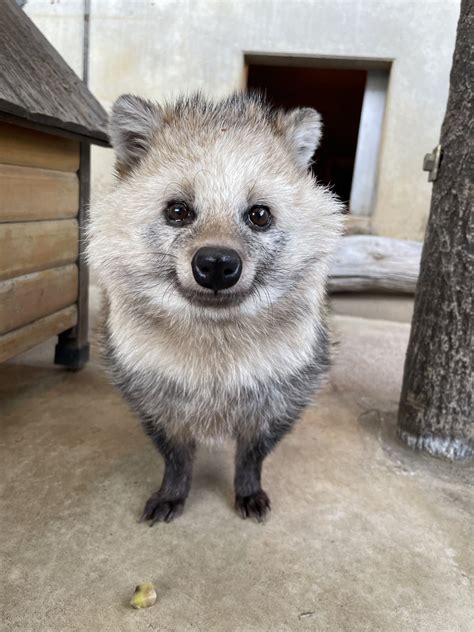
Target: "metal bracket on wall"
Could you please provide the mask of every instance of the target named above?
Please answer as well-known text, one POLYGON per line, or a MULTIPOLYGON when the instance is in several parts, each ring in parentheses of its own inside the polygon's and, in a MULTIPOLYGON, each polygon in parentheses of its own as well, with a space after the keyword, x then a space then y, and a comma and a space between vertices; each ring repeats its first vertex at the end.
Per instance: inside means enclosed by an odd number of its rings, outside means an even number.
POLYGON ((430 182, 437 180, 439 168, 442 156, 442 148, 441 144, 438 144, 431 153, 425 155, 423 163, 423 170, 429 172, 428 179, 429 183, 430 182))

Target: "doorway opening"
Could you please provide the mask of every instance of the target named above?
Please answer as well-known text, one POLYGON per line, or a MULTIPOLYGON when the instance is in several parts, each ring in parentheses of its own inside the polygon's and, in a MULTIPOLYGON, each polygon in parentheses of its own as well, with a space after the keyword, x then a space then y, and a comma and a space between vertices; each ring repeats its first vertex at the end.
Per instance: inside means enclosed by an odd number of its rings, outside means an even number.
POLYGON ((358 215, 369 215, 372 211, 375 195, 379 149, 388 80, 388 68, 372 67, 370 61, 365 68, 361 62, 353 63, 346 61, 346 66, 341 68, 341 62, 335 64, 328 60, 317 60, 313 66, 306 58, 304 65, 297 66, 297 58, 292 58, 290 63, 286 64, 284 59, 277 57, 273 59, 266 56, 261 59, 256 55, 247 57, 247 89, 262 91, 272 105, 286 109, 298 107, 312 107, 321 114, 323 121, 323 136, 320 146, 315 153, 312 169, 319 182, 328 186, 347 204, 349 212, 358 215))

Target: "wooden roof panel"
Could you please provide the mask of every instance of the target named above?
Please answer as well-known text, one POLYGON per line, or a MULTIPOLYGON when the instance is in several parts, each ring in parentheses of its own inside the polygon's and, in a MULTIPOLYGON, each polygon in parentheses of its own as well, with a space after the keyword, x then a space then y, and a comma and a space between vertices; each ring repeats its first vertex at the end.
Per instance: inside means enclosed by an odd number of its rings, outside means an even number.
POLYGON ((18 117, 34 123, 80 135, 100 144, 108 143, 107 124, 107 114, 95 97, 28 17, 16 4, 13 0, 0 0, 0 112, 18 117))

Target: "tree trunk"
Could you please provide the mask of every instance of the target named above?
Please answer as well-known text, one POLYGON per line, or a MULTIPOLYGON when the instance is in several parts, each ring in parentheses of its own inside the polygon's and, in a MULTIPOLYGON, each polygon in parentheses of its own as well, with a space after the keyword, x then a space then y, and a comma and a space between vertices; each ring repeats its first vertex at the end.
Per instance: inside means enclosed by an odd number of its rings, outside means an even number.
POLYGON ((474 168, 474 109, 473 105, 474 65, 474 3, 470 0, 462 0, 456 43, 450 79, 450 90, 447 109, 441 132, 442 158, 438 176, 434 183, 429 221, 422 254, 420 275, 417 287, 411 333, 406 359, 398 420, 398 434, 411 447, 452 459, 467 459, 474 454, 474 421, 472 405, 473 323, 473 288, 472 211, 474 168))

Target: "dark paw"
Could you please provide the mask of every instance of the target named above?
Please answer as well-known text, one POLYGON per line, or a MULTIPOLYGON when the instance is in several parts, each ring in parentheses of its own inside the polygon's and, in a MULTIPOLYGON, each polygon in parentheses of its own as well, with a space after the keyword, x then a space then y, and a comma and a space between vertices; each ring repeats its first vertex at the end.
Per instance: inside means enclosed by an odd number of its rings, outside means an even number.
POLYGON ((154 525, 157 522, 164 522, 168 523, 178 517, 183 513, 185 501, 185 498, 170 499, 163 496, 160 492, 156 492, 147 501, 140 521, 143 522, 150 521, 150 526, 154 525))
POLYGON ((254 518, 259 522, 263 522, 271 508, 270 500, 264 490, 261 489, 256 492, 247 496, 236 495, 235 504, 236 509, 243 519, 250 518, 254 518))

